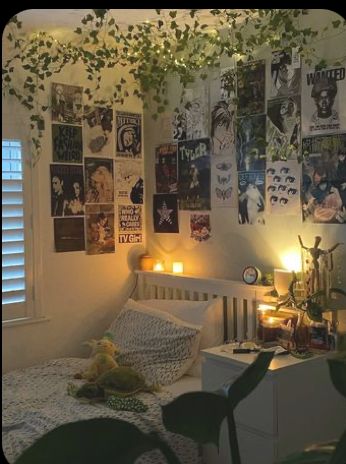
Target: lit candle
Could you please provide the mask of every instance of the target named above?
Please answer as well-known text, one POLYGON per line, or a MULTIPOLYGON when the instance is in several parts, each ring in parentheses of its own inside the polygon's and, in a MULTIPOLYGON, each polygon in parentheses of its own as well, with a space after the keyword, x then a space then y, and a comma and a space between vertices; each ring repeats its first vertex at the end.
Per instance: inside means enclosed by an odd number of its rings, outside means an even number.
POLYGON ((156 260, 153 267, 153 270, 157 272, 161 272, 164 271, 164 265, 162 260, 156 260))
POLYGON ((183 273, 183 262, 173 262, 172 269, 173 273, 183 273))

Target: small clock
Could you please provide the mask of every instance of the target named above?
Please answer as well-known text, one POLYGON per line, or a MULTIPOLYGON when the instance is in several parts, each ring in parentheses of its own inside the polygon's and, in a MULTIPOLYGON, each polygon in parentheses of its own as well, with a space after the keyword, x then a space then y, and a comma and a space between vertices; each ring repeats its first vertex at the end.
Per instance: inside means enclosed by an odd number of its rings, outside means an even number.
POLYGON ((245 283, 251 285, 255 284, 259 282, 261 278, 261 274, 260 270, 256 267, 251 265, 246 267, 245 267, 242 273, 242 278, 245 283))

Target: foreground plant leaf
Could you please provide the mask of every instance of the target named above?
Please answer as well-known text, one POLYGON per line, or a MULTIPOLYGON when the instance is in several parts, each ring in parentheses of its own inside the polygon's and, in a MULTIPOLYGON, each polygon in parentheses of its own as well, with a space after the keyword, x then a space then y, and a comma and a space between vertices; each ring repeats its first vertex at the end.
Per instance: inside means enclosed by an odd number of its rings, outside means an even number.
POLYGON ((338 353, 331 358, 327 359, 331 379, 335 388, 339 391, 338 392, 346 398, 346 350, 338 353))
MULTIPOLYGON (((304 451, 303 452, 295 453, 280 461, 280 464, 330 464, 330 460, 333 454, 335 447, 336 442, 332 442, 327 444, 315 446, 304 451)), ((333 464, 337 464, 336 462, 333 464)))
POLYGON ((345 463, 346 455, 346 429, 339 441, 336 445, 336 447, 332 457, 329 464, 343 464, 345 463))
POLYGON ((192 439, 201 444, 213 442, 218 448, 219 444, 219 437, 221 424, 227 413, 227 399, 214 393, 204 392, 189 392, 178 397, 168 404, 162 407, 163 422, 167 430, 183 435, 192 439))
POLYGON ((159 448, 163 451, 168 449, 170 453, 165 453, 168 464, 181 464, 167 444, 160 445, 157 437, 152 437, 142 432, 135 426, 127 422, 115 419, 102 418, 86 420, 65 424, 49 432, 40 438, 17 459, 15 464, 93 464, 97 463, 108 464, 132 464, 144 452, 159 448))

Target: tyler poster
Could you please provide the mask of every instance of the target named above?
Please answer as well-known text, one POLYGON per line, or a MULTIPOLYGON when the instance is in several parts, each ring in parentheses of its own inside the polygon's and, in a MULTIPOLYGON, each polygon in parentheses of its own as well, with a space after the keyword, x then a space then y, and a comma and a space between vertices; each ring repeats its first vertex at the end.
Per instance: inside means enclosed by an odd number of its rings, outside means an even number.
POLYGON ((237 67, 237 87, 238 109, 238 117, 253 114, 265 113, 265 61, 263 60, 253 61, 253 62, 238 64, 237 67))
POLYGON ((51 164, 50 167, 51 193, 51 216, 65 216, 84 215, 84 193, 83 170, 83 166, 64 164, 51 164))
POLYGON ((52 109, 51 107, 52 122, 57 122, 81 125, 82 124, 83 110, 82 97, 83 99, 83 87, 68 85, 57 83, 52 83, 51 92, 52 90, 51 101, 52 109))
POLYGON ((190 237, 194 240, 200 242, 209 240, 211 237, 210 214, 191 214, 190 219, 190 237))
POLYGON ((228 157, 213 157, 211 167, 211 194, 212 196, 211 201, 213 207, 227 207, 231 206, 232 192, 233 191, 232 182, 231 170, 232 164, 228 157))
POLYGON ((239 224, 259 224, 264 225, 265 223, 264 215, 265 205, 265 171, 252 171, 248 172, 238 172, 238 218, 239 224))
POLYGON ((302 105, 303 109, 302 116, 302 130, 304 135, 322 134, 339 130, 346 130, 346 107, 344 103, 346 99, 346 91, 345 66, 338 66, 317 70, 307 70, 303 77, 302 96, 302 105))
POLYGON ((83 159, 82 130, 83 127, 60 124, 52 124, 52 140, 53 162, 82 163, 83 159))
POLYGON ((300 176, 301 168, 297 160, 290 160, 288 161, 283 161, 267 162, 266 173, 266 212, 270 214, 289 215, 300 215, 301 208, 300 197, 300 176))
POLYGON ((238 171, 243 171, 264 170, 266 161, 266 115, 255 115, 237 118, 237 128, 236 149, 237 167, 238 171))
POLYGON ((87 226, 86 235, 87 239, 86 250, 87 254, 93 255, 98 254, 111 253, 115 252, 114 223, 114 205, 86 205, 86 228, 87 226))
POLYGON ((118 233, 119 237, 118 239, 119 243, 141 243, 143 240, 142 234, 143 222, 142 213, 143 209, 142 205, 123 205, 119 204, 118 207, 118 233))
POLYGON ((153 197, 153 211, 154 233, 179 233, 178 218, 178 200, 176 194, 154 194, 153 197))
POLYGON ((84 225, 84 218, 54 218, 54 237, 55 251, 60 252, 81 251, 85 250, 84 225))
POLYGON ((85 106, 84 109, 83 146, 84 144, 84 155, 89 156, 97 155, 107 157, 114 157, 113 117, 113 110, 106 108, 85 106))
POLYGON ((177 144, 165 143, 167 144, 162 144, 156 147, 155 152, 155 165, 156 187, 156 193, 177 193, 177 148, 178 148, 177 144))
POLYGON ((131 160, 133 159, 123 160, 117 159, 115 162, 115 177, 116 199, 123 203, 143 204, 143 192, 144 188, 143 173, 143 163, 139 160, 131 160))
POLYGON ((179 209, 184 210, 210 210, 210 141, 208 138, 178 142, 178 182, 179 204, 179 209))
POLYGON ((114 189, 113 166, 113 159, 86 158, 84 159, 85 177, 85 188, 86 190, 85 203, 114 203, 114 189))
POLYGON ((142 115, 137 113, 123 112, 116 111, 116 157, 129 158, 137 159, 142 158, 142 115))
POLYGON ((293 95, 300 95, 301 91, 301 72, 299 54, 295 53, 295 48, 290 51, 275 51, 272 53, 271 68, 271 87, 270 94, 271 98, 293 95), (297 56, 298 60, 294 60, 297 56))

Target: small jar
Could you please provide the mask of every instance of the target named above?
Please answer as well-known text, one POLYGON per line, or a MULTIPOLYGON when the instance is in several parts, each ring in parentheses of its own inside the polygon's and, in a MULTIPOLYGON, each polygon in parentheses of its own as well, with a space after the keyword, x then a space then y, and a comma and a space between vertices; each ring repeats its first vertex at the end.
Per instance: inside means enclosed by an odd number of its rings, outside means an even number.
POLYGON ((309 325, 309 344, 310 348, 324 350, 329 350, 328 335, 328 325, 324 322, 319 322, 311 321, 309 325))
POLYGON ((141 255, 139 259, 139 269, 143 271, 151 271, 153 268, 154 259, 149 255, 141 255))

